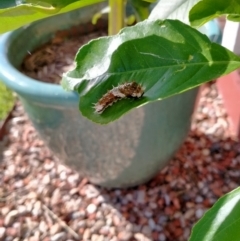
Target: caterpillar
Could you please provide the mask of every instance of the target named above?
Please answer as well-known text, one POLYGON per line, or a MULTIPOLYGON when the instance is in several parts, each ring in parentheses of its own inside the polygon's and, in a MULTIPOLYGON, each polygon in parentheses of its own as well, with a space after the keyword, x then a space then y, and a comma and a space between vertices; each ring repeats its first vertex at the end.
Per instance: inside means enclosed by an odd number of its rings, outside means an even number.
POLYGON ((96 104, 94 104, 95 113, 99 114, 103 113, 105 109, 106 109, 113 104, 118 101, 122 99, 129 98, 141 98, 144 93, 144 91, 141 85, 140 85, 135 82, 128 82, 123 84, 116 86, 118 87, 113 87, 113 89, 109 90, 107 93, 102 96, 96 104))

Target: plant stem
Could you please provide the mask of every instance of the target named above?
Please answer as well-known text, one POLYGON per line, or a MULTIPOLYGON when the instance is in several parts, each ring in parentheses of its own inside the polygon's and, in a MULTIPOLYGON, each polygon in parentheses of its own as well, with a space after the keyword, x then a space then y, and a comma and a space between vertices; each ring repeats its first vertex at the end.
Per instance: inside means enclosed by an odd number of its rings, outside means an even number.
POLYGON ((110 11, 109 15, 108 26, 108 35, 112 35, 116 34, 124 27, 125 13, 125 0, 109 0, 110 11))
POLYGON ((134 8, 137 14, 137 19, 138 21, 142 21, 148 18, 150 12, 149 11, 149 7, 151 3, 142 1, 143 0, 130 0, 130 2, 134 8))

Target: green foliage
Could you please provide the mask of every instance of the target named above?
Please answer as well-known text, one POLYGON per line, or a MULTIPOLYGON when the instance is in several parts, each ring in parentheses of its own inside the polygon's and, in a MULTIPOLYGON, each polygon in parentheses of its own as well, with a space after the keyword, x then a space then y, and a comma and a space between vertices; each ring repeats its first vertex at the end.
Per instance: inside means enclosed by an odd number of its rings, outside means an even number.
POLYGON ((214 205, 203 217, 194 227, 192 231, 192 234, 189 241, 240 241, 240 228, 239 230, 240 224, 240 188, 238 188, 220 198, 214 205))
POLYGON ((31 22, 57 14, 66 12, 100 2, 107 1, 105 0, 40 0, 42 1, 34 0, 25 0, 21 1, 9 0, 0 1, 0 34, 20 27, 31 22), (19 5, 18 2, 23 2, 19 5))
POLYGON ((187 24, 189 24, 188 14, 190 10, 199 0, 176 0, 172 1, 168 0, 160 0, 156 6, 154 8, 151 13, 149 17, 151 19, 177 19, 187 24))
POLYGON ((240 21, 240 0, 210 0, 202 0, 194 6, 191 10, 189 14, 189 19, 192 26, 197 27, 198 27, 209 21, 214 18, 218 17, 222 15, 227 15, 228 20, 236 21, 240 21))
POLYGON ((13 107, 15 99, 11 91, 0 81, 0 120, 2 120, 6 117, 9 112, 13 107))
POLYGON ((240 58, 218 44, 211 43, 209 39, 198 31, 176 20, 154 21, 146 20, 132 27, 125 28, 117 35, 110 37, 105 37, 91 42, 80 49, 75 59, 77 64, 75 70, 71 71, 64 75, 62 84, 69 89, 77 89, 80 96, 80 109, 83 115, 95 122, 104 124, 115 120, 133 108, 147 103, 153 101, 177 94, 228 73, 240 67, 240 58), (138 83, 144 88, 144 94, 142 98, 135 100, 130 99, 126 100, 122 100, 115 103, 101 114, 95 113, 93 106, 107 91, 120 84, 134 81, 138 83))

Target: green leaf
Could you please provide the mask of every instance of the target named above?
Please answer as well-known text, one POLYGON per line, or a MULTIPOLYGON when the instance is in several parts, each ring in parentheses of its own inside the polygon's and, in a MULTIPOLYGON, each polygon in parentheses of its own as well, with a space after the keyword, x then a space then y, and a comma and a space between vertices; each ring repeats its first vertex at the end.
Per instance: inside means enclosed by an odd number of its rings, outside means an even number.
POLYGON ((200 26, 214 18, 218 17, 222 15, 227 15, 228 20, 236 21, 240 21, 240 0, 203 0, 198 3, 190 10, 189 17, 190 22, 192 26, 196 27, 200 26))
POLYGON ((42 1, 34 0, 5 0, 0 2, 0 34, 20 27, 24 25, 40 19, 48 17, 55 14, 59 14, 83 7, 93 4, 105 1, 107 0, 40 0, 42 1))
POLYGON ((240 239, 240 188, 238 188, 220 198, 209 211, 208 210, 201 219, 194 227, 189 241, 239 241, 240 239))
POLYGON ((162 20, 153 21, 147 20, 132 27, 128 27, 124 29, 117 35, 109 37, 103 37, 97 40, 94 40, 80 49, 76 57, 77 66, 74 70, 64 74, 62 84, 65 88, 72 89, 77 89, 80 95, 80 109, 83 115, 95 122, 104 124, 115 120, 133 108, 150 102, 177 94, 228 73, 240 67, 240 58, 220 45, 213 43, 204 35, 189 26, 184 24, 177 20, 162 20), (143 87, 144 93, 143 97, 138 99, 126 99, 118 101, 108 108, 101 114, 95 113, 93 106, 110 89, 126 82, 132 82, 135 81, 143 87))
POLYGON ((151 13, 149 17, 149 19, 155 20, 160 19, 177 19, 187 24, 189 24, 189 21, 188 16, 190 9, 200 0, 176 0, 172 1, 168 0, 160 0, 154 8, 151 13))

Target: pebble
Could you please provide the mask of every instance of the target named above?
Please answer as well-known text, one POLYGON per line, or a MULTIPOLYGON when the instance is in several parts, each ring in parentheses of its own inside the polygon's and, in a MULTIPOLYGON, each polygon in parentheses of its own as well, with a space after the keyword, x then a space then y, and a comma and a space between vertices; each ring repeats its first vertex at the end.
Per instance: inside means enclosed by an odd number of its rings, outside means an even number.
POLYGON ((189 209, 189 211, 188 209, 184 215, 185 219, 189 219, 195 214, 195 210, 193 209, 189 209))
POLYGON ((0 227, 0 239, 3 239, 5 236, 6 232, 6 228, 4 227, 0 227))
POLYGON ((48 230, 48 225, 46 224, 47 223, 42 220, 39 224, 39 227, 38 227, 41 233, 46 234, 48 230))
POLYGON ((145 226, 142 227, 142 233, 147 236, 151 236, 152 231, 150 227, 145 225, 145 226))
POLYGON ((151 241, 151 239, 150 239, 143 234, 141 233, 136 233, 135 232, 134 237, 137 241, 151 241))
POLYGON ((198 203, 202 203, 204 199, 203 197, 198 195, 195 199, 195 202, 198 203))
POLYGON ((200 219, 204 213, 204 210, 202 209, 198 209, 195 211, 195 215, 197 219, 200 219))
POLYGON ((85 192, 86 198, 91 199, 91 198, 95 198, 100 195, 100 193, 98 189, 92 185, 90 184, 89 184, 85 186, 85 192))
POLYGON ((108 226, 104 226, 99 229, 99 233, 105 236, 109 234, 110 233, 112 233, 112 235, 115 235, 115 228, 113 227, 108 226))
POLYGON ((4 220, 4 225, 7 226, 11 225, 16 217, 17 217, 18 213, 18 211, 17 210, 13 210, 9 212, 6 216, 4 220))
POLYGON ((1 214, 4 216, 5 216, 9 213, 10 209, 8 206, 4 206, 6 207, 2 207, 0 210, 1 214))
POLYGON ((46 185, 50 184, 51 180, 51 179, 49 174, 45 174, 42 180, 42 183, 46 185))
POLYGON ((20 215, 24 215, 28 213, 26 206, 22 205, 19 205, 17 208, 17 210, 20 215))
POLYGON ((91 233, 90 229, 87 228, 87 230, 86 228, 83 234, 83 240, 87 240, 91 237, 91 233))
POLYGON ((131 233, 133 232, 125 231, 126 230, 119 232, 118 237, 119 240, 122 241, 126 241, 130 240, 133 234, 131 233))
POLYGON ((62 232, 58 233, 54 235, 51 237, 50 241, 65 241, 67 236, 65 232, 62 232))
POLYGON ((136 199, 137 203, 142 204, 146 203, 145 202, 145 192, 143 190, 139 190, 137 193, 137 201, 136 199))
POLYGON ((58 233, 59 233, 59 232, 61 229, 61 225, 59 223, 55 223, 55 224, 51 226, 50 231, 50 235, 54 235, 58 233))
POLYGON ((175 156, 161 172, 151 181, 143 185, 128 189, 111 189, 100 188, 89 183, 87 179, 83 179, 73 170, 62 165, 57 160, 38 138, 27 119, 19 124, 12 125, 8 136, 8 144, 3 153, 5 153, 0 164, 0 174, 4 184, 0 189, 0 196, 7 199, 1 202, 0 214, 0 239, 7 241, 39 241, 71 241, 75 240, 94 241, 117 241, 121 240, 154 241, 188 240, 191 232, 192 225, 198 221, 209 207, 215 203, 218 197, 238 186, 238 181, 240 177, 240 152, 239 143, 230 139, 217 136, 219 134, 227 136, 226 121, 226 114, 221 111, 213 111, 223 104, 215 95, 212 102, 209 101, 209 96, 200 100, 198 114, 193 122, 192 128, 185 142, 175 156), (58 219, 63 221, 73 233, 67 232, 59 223, 58 219), (205 114, 200 110, 205 107, 205 114), (49 211, 43 207, 48 207, 49 211))
POLYGON ((148 220, 148 224, 151 229, 151 230, 155 230, 156 226, 156 225, 155 221, 151 218, 148 220))
POLYGON ((88 214, 92 214, 96 212, 97 208, 97 206, 93 204, 89 204, 86 209, 86 210, 88 214))
POLYGON ((91 232, 94 233, 99 231, 105 224, 106 223, 102 220, 98 220, 91 229, 91 232))

